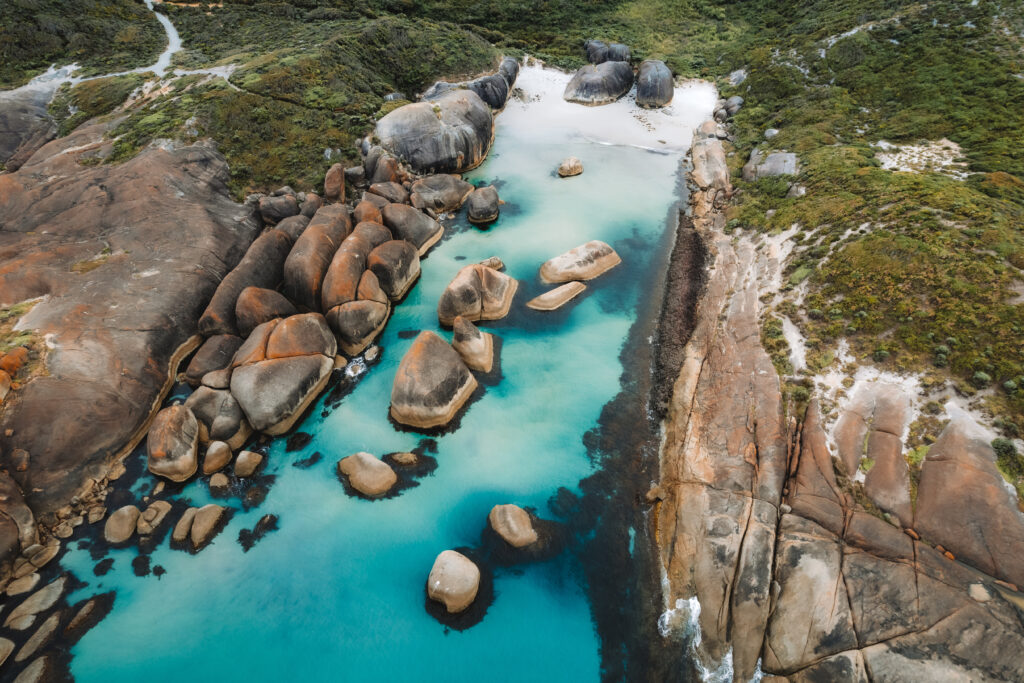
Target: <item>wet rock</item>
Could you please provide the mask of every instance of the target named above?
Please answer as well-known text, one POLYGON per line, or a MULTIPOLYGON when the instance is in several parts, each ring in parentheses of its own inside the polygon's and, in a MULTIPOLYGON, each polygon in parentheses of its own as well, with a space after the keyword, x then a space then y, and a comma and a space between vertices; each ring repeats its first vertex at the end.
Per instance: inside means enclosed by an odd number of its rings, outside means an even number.
POLYGON ((247 287, 240 293, 236 303, 235 312, 238 330, 243 337, 247 337, 256 326, 275 318, 284 318, 298 313, 294 306, 281 294, 273 290, 256 287, 247 287))
POLYGON ((529 514, 521 508, 512 504, 495 505, 489 513, 488 520, 491 527, 504 541, 516 548, 521 548, 536 542, 538 538, 538 534, 534 528, 529 514))
POLYGON ((209 504, 197 509, 194 516, 189 533, 193 548, 197 551, 206 546, 216 534, 227 508, 214 504, 209 504))
POLYGON ((419 255, 415 246, 404 240, 392 240, 375 247, 367 257, 367 267, 376 277, 380 287, 389 298, 394 301, 403 298, 419 276, 421 271, 419 255))
POLYGON ((331 166, 326 174, 324 184, 324 197, 327 202, 340 202, 344 200, 345 192, 345 175, 343 167, 339 162, 331 166))
POLYGON ((234 473, 236 477, 243 478, 252 476, 259 468, 262 464, 264 459, 262 455, 253 451, 243 450, 239 454, 236 460, 234 468, 234 473))
POLYGON ((282 269, 292 245, 291 239, 283 232, 275 229, 268 231, 256 239, 239 264, 222 280, 209 304, 199 320, 199 331, 206 336, 228 334, 237 335, 239 332, 236 321, 236 303, 241 292, 248 287, 276 288, 280 284, 282 277, 282 269))
POLYGON ((172 541, 177 544, 182 544, 188 539, 198 508, 191 507, 186 509, 182 516, 176 524, 172 532, 172 541))
POLYGON ((511 57, 502 57, 502 59, 499 66, 498 73, 504 77, 510 89, 513 87, 518 75, 520 66, 518 61, 511 57))
POLYGON ((475 189, 469 196, 467 203, 467 217, 470 223, 477 224, 486 224, 497 220, 499 213, 499 199, 497 191, 492 185, 475 189))
POLYGON ((441 225, 420 211, 410 206, 399 204, 391 204, 382 209, 382 216, 384 223, 397 239, 403 239, 413 244, 421 256, 443 236, 443 229, 441 225))
POLYGON ((507 315, 519 283, 516 280, 496 270, 477 264, 464 267, 460 270, 442 293, 438 305, 438 318, 442 325, 451 326, 458 315, 469 321, 500 319, 507 315))
POLYGON ((324 318, 318 314, 301 314, 281 320, 273 320, 258 327, 237 353, 233 362, 236 366, 231 376, 231 391, 254 429, 272 435, 282 434, 289 429, 325 386, 333 367, 337 343, 324 318))
POLYGON ((261 198, 258 205, 260 214, 264 222, 269 225, 274 225, 285 218, 299 214, 299 207, 297 202, 295 196, 288 194, 279 196, 266 196, 261 198))
POLYGON ((228 367, 234 354, 242 343, 243 339, 236 335, 225 334, 209 337, 199 348, 187 367, 185 374, 186 381, 193 387, 199 386, 204 376, 210 372, 228 367))
POLYGON ((471 322, 458 315, 453 322, 453 339, 452 346, 459 354, 470 369, 487 373, 491 371, 493 364, 493 338, 491 334, 482 332, 471 322))
POLYGON ((671 71, 665 63, 659 60, 646 60, 640 64, 637 80, 637 86, 636 101, 639 106, 649 108, 663 107, 672 101, 674 93, 674 84, 671 71))
POLYGON ((476 94, 490 107, 495 110, 500 110, 505 106, 511 89, 506 77, 498 73, 475 79, 466 83, 464 86, 476 94))
POLYGON ((449 613, 457 613, 463 611, 472 604, 478 592, 480 580, 480 570, 470 559, 454 550, 446 550, 438 555, 428 577, 427 590, 430 599, 443 603, 449 613))
POLYGON ((570 250, 545 262, 540 269, 540 274, 543 281, 551 283, 557 283, 575 280, 589 280, 595 278, 621 263, 621 259, 612 247, 601 241, 591 241, 570 250))
POLYGON ((963 418, 950 423, 931 447, 922 467, 913 527, 929 542, 943 545, 959 559, 996 578, 1024 586, 1024 564, 1019 559, 1024 556, 1024 514, 1019 509, 1014 495, 1008 491, 995 464, 995 454, 982 433, 973 431, 970 423, 963 418))
POLYGON ((409 192, 400 184, 393 182, 381 182, 370 185, 369 192, 380 196, 392 203, 405 204, 409 202, 409 192))
POLYGON ((118 509, 108 517, 104 527, 104 538, 109 543, 115 545, 127 542, 135 533, 140 515, 139 509, 133 505, 127 505, 118 509))
POLYGON ((422 429, 427 429, 445 425, 452 420, 476 389, 477 383, 457 352, 434 332, 422 331, 401 361, 392 387, 390 415, 399 423, 422 429))
POLYGON ((12 580, 7 586, 4 593, 9 597, 21 595, 35 589, 41 579, 39 573, 31 573, 31 574, 12 580))
POLYGON ((753 182, 761 178, 783 175, 796 175, 799 170, 797 154, 789 152, 773 152, 766 155, 761 151, 756 149, 751 152, 750 160, 743 168, 742 173, 743 179, 748 182, 753 182))
POLYGON ((199 426, 199 440, 204 443, 212 441, 223 441, 229 449, 238 449, 251 434, 252 430, 240 405, 235 397, 227 388, 230 384, 230 374, 226 374, 223 383, 224 389, 214 389, 205 385, 196 389, 183 404, 194 413, 199 426))
POLYGON ((227 491, 230 485, 230 481, 227 476, 227 475, 222 472, 217 472, 211 476, 209 482, 210 491, 217 493, 223 493, 227 491))
POLYGON ((338 463, 338 469, 341 474, 347 477, 350 485, 365 496, 374 497, 386 494, 397 482, 397 476, 388 464, 368 453, 358 452, 352 455, 342 459, 338 463))
POLYGON ((632 88, 634 75, 632 69, 626 61, 609 61, 596 65, 587 65, 579 69, 567 85, 562 97, 568 101, 593 106, 608 104, 617 100, 627 93, 632 88))
POLYGON ((146 536, 151 534, 160 527, 167 515, 171 510, 171 503, 164 500, 158 500, 151 503, 138 517, 136 528, 137 533, 141 536, 146 536))
POLYGON ((397 108, 377 122, 376 133, 383 147, 396 156, 406 160, 417 173, 460 173, 475 167, 485 158, 493 135, 493 120, 490 107, 472 90, 455 90, 441 95, 432 101, 413 103, 397 108))
POLYGON ((227 443, 220 441, 211 441, 208 447, 204 458, 202 470, 204 475, 210 475, 223 469, 232 460, 232 451, 230 447, 227 443))
POLYGON ((322 283, 335 252, 352 229, 351 218, 348 208, 341 203, 322 207, 314 216, 305 230, 295 243, 285 261, 283 271, 284 295, 296 305, 312 311, 319 311, 322 283))
POLYGON ((454 175, 446 174, 438 174, 425 177, 414 182, 411 187, 411 200, 412 206, 419 210, 430 209, 439 212, 449 212, 458 210, 475 188, 469 183, 454 175))
POLYGON ((402 452, 398 453, 391 454, 392 461, 396 464, 402 466, 411 466, 416 465, 419 461, 419 457, 416 453, 408 452, 402 452))
POLYGON ((195 473, 197 468, 197 451, 199 435, 199 426, 195 416, 189 408, 182 405, 166 407, 158 413, 152 422, 147 438, 148 470, 154 474, 176 482, 185 481, 195 473))
POLYGON ((30 596, 13 609, 4 621, 4 627, 19 630, 25 630, 31 626, 36 615, 50 609, 59 599, 63 593, 66 581, 65 577, 62 576, 30 596))
POLYGON ((526 305, 531 309, 543 311, 552 311, 560 308, 581 293, 586 290, 586 285, 580 282, 573 281, 564 284, 556 288, 542 294, 528 301, 526 305))
POLYGON ((560 163, 557 172, 560 177, 570 177, 582 174, 583 170, 582 162, 577 157, 568 157, 560 163))

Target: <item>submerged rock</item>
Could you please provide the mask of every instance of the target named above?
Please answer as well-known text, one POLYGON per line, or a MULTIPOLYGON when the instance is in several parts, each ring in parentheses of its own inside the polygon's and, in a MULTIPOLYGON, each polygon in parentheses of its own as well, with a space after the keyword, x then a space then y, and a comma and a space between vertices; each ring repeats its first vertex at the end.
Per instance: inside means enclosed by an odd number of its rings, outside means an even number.
POLYGON ((214 504, 208 504, 196 510, 189 533, 193 548, 196 552, 206 546, 216 534, 226 511, 224 507, 214 504))
POLYGON ((454 550, 445 550, 437 556, 428 577, 427 590, 430 599, 443 603, 449 613, 460 613, 470 606, 476 597, 480 582, 480 570, 470 559, 454 550))
POLYGON ((570 177, 582 174, 583 170, 582 162, 577 157, 568 157, 561 162, 558 168, 558 175, 561 177, 570 177))
POLYGON ((497 220, 499 213, 499 197, 496 189, 491 185, 475 189, 469 196, 467 203, 467 217, 470 223, 477 224, 486 224, 497 220))
POLYGON ((487 373, 491 371, 493 364, 493 335, 481 331, 471 322, 458 315, 453 322, 453 339, 452 346, 470 369, 487 373))
POLYGON ((422 429, 428 429, 448 424, 468 400, 477 386, 477 382, 457 352, 433 331, 422 331, 402 359, 395 377, 392 390, 390 413, 393 419, 402 424, 422 429))
POLYGON ((638 106, 650 108, 662 107, 671 102, 674 92, 674 84, 671 71, 665 63, 659 60, 646 60, 640 64, 637 80, 637 88, 636 99, 638 106))
POLYGON ((484 160, 493 136, 493 120, 490 107, 472 90, 454 90, 443 94, 432 101, 413 103, 398 108, 386 115, 377 123, 376 134, 384 148, 405 161, 418 173, 460 173, 473 168, 484 160))
POLYGON ((579 281, 569 282, 542 294, 528 301, 526 305, 531 309, 543 311, 552 311, 561 307, 587 289, 585 285, 579 281))
POLYGON ((499 319, 507 315, 519 283, 516 280, 498 271, 479 264, 474 264, 461 268, 442 294, 438 304, 438 318, 442 325, 451 326, 458 315, 470 321, 499 319))
POLYGON ((633 84, 633 71, 627 62, 619 61, 608 61, 597 65, 587 65, 579 69, 567 85, 563 94, 564 99, 571 102, 594 106, 607 104, 617 100, 630 91, 633 84))
POLYGON ((388 464, 368 453, 358 452, 342 459, 338 463, 338 469, 341 474, 347 477, 351 486, 365 496, 374 497, 386 494, 397 482, 397 475, 388 464))
POLYGON ((612 247, 603 242, 595 240, 574 248, 544 263, 540 269, 541 278, 546 282, 553 283, 565 282, 575 280, 589 280, 595 278, 621 263, 621 259, 612 247))
POLYGON ((150 472, 175 482, 185 481, 195 473, 198 465, 197 456, 199 433, 199 425, 195 416, 187 406, 177 405, 162 409, 154 419, 149 430, 147 438, 148 468, 150 472))
POLYGON ((529 513, 517 506, 512 504, 504 505, 494 505, 488 516, 488 520, 491 527, 504 541, 516 548, 521 548, 538 541, 538 535, 533 526, 529 513))

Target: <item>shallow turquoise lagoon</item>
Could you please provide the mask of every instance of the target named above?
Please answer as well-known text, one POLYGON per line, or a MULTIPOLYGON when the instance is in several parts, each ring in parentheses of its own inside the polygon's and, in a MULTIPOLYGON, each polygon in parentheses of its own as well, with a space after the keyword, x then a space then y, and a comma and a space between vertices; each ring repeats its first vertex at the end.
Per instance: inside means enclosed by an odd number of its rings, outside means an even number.
MULTIPOLYGON (((425 579, 438 551, 478 544, 491 506, 508 502, 535 507, 540 517, 555 518, 547 503, 561 486, 572 490, 593 470, 581 437, 597 423, 602 407, 619 392, 620 354, 641 296, 660 297, 650 265, 670 243, 665 239, 666 219, 677 200, 677 172, 682 152, 661 153, 585 140, 546 120, 530 122, 528 106, 511 107, 499 117, 495 143, 488 161, 468 177, 475 183, 497 182, 504 204, 500 220, 486 231, 469 227, 460 215, 423 263, 422 278, 393 315, 380 341, 382 358, 359 377, 354 389, 323 417, 324 398, 299 428, 314 437, 305 448, 288 454, 283 439, 273 442, 265 474, 276 476, 265 502, 250 511, 239 510, 213 544, 195 556, 161 545, 150 556, 167 574, 136 577, 131 568, 136 549, 113 550, 114 570, 96 578, 89 550, 71 550, 63 561, 86 585, 73 599, 116 589, 114 610, 73 648, 72 672, 79 683, 155 681, 440 681, 591 681, 599 679, 600 647, 578 561, 567 550, 553 560, 494 571, 494 599, 481 622, 463 631, 448 630, 425 611, 425 579), (484 328, 499 335, 501 378, 469 406, 455 432, 436 436, 436 470, 396 497, 372 502, 347 496, 335 473, 336 460, 361 449, 378 455, 415 448, 425 435, 397 431, 388 418, 390 387, 398 364, 419 329, 439 330, 435 307, 442 290, 461 266, 498 255, 521 284, 510 316, 484 328), (562 312, 531 312, 524 303, 545 289, 536 274, 542 261, 593 238, 607 241, 619 251, 624 264, 591 283, 586 293, 562 312), (278 527, 246 553, 236 540, 240 529, 251 528, 266 512, 279 515, 278 527), (552 170, 569 154, 582 158, 586 173, 574 179, 556 179, 552 170), (316 451, 324 457, 308 470, 291 466, 316 451)), ((199 505, 210 501, 205 482, 195 482, 179 495, 199 505)), ((149 491, 155 481, 145 474, 133 490, 149 491)))

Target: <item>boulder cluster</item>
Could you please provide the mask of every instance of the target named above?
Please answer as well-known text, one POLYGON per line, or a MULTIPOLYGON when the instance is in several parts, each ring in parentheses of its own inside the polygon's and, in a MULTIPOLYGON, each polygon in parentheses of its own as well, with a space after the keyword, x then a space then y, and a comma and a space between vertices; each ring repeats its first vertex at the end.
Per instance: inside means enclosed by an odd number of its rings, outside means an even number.
POLYGON ((581 282, 593 279, 621 263, 621 259, 611 246, 603 242, 595 240, 585 243, 547 261, 540 268, 540 279, 546 283, 565 283, 528 301, 527 306, 536 310, 547 311, 556 310, 583 292, 587 287, 581 282))
MULTIPOLYGON (((568 101, 591 106, 608 104, 619 99, 630 91, 634 84, 634 71, 630 64, 631 54, 629 47, 618 43, 607 44, 597 40, 587 40, 584 45, 589 63, 576 72, 566 87, 562 97, 568 101)), ((670 103, 674 94, 674 80, 670 69, 663 61, 650 59, 641 63, 635 76, 636 86, 636 101, 639 106, 647 108, 663 107, 670 103)))

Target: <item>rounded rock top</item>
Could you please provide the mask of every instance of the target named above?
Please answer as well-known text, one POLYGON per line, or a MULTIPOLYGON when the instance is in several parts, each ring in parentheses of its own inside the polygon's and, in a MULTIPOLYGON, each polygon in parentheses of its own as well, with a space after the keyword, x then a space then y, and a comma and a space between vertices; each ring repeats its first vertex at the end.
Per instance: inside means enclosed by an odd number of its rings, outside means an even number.
POLYGON ((443 603, 449 613, 460 613, 470 606, 475 599, 479 588, 480 572, 476 564, 466 556, 454 550, 445 550, 438 555, 429 574, 427 584, 428 596, 433 600, 443 603))
POLYGON ((558 175, 561 177, 570 177, 578 175, 583 172, 583 166, 581 161, 575 157, 569 157, 561 162, 558 168, 558 175))

